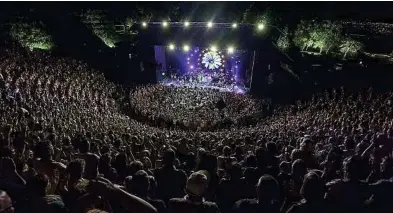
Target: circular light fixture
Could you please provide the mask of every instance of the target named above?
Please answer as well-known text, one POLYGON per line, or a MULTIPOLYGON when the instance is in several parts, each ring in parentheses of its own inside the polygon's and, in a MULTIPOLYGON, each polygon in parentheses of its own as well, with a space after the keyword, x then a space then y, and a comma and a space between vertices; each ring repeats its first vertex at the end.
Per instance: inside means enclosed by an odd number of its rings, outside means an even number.
POLYGON ((231 45, 229 48, 228 46, 228 54, 230 54, 234 53, 234 49, 231 45))
POLYGON ((147 23, 146 22, 142 22, 142 26, 145 27, 147 27, 147 23))
POLYGON ((191 49, 190 48, 188 45, 184 45, 183 48, 184 51, 187 52, 191 49))
POLYGON ((257 27, 258 29, 259 30, 263 30, 265 26, 265 25, 261 23, 260 24, 259 23, 257 27))
POLYGON ((208 22, 207 26, 208 28, 212 28, 213 27, 213 23, 212 22, 208 22))
POLYGON ((185 27, 188 27, 190 24, 187 20, 184 24, 185 27))
POLYGON ((232 26, 232 28, 237 28, 237 23, 233 23, 232 26))
POLYGON ((175 45, 174 44, 170 44, 169 47, 170 50, 174 50, 175 49, 175 45))
POLYGON ((167 27, 168 26, 168 22, 167 21, 163 21, 162 24, 163 27, 167 27))

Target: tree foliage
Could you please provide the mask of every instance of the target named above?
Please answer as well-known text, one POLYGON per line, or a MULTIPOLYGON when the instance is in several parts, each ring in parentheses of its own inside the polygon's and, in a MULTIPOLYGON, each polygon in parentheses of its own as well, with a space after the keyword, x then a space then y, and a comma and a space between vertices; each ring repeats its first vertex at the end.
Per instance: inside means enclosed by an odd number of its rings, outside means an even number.
POLYGON ((288 27, 285 27, 283 30, 283 34, 282 32, 278 40, 277 41, 277 45, 281 50, 285 52, 289 49, 290 45, 290 43, 288 31, 288 27))
POLYGON ((39 22, 31 22, 23 21, 19 20, 11 24, 10 32, 10 36, 15 40, 20 43, 23 47, 28 48, 31 50, 35 49, 50 50, 55 46, 51 36, 47 32, 43 23, 39 22))
POLYGON ((94 35, 101 39, 108 47, 115 47, 115 43, 119 41, 119 36, 116 32, 114 21, 110 20, 106 13, 104 11, 100 10, 87 10, 82 12, 81 17, 82 22, 86 24, 92 31, 94 35))
POLYGON ((294 37, 293 40, 294 44, 302 50, 303 50, 307 49, 310 45, 312 41, 311 36, 311 30, 312 26, 311 26, 310 22, 309 22, 302 20, 301 21, 298 25, 294 33, 294 37))
POLYGON ((363 48, 363 44, 360 42, 350 38, 347 38, 343 40, 340 46, 340 52, 344 54, 343 57, 343 59, 345 59, 347 55, 354 56, 363 48))
POLYGON ((344 36, 343 33, 343 26, 337 22, 327 21, 314 21, 316 20, 306 21, 302 20, 297 27, 295 31, 293 40, 294 44, 302 50, 308 50, 309 48, 317 50, 321 53, 329 54, 329 52, 333 50, 343 53, 345 58, 347 54, 355 55, 362 47, 362 43, 358 42, 344 36))
POLYGON ((136 10, 132 12, 130 16, 140 22, 140 21, 161 20, 165 20, 169 21, 174 20, 180 20, 180 9, 179 2, 170 2, 172 3, 166 2, 145 2, 141 3, 136 4, 136 10))
POLYGON ((273 9, 269 7, 262 11, 257 8, 256 9, 255 3, 249 3, 251 4, 247 7, 243 13, 242 11, 242 22, 245 23, 263 23, 267 25, 276 25, 279 21, 279 16, 275 13, 273 9))

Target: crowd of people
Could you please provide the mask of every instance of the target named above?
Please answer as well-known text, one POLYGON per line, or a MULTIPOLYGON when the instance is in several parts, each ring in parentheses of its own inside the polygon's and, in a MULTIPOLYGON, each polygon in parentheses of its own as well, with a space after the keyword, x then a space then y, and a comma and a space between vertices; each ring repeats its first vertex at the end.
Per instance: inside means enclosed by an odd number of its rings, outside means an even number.
POLYGON ((247 95, 221 91, 217 89, 205 88, 200 88, 169 86, 157 84, 156 85, 140 86, 130 93, 130 104, 133 108, 135 114, 142 117, 142 119, 151 121, 151 123, 163 126, 181 126, 186 129, 201 130, 213 130, 218 124, 228 120, 235 123, 246 116, 254 114, 261 111, 261 101, 254 99, 247 95))
POLYGON ((310 100, 286 106, 276 106, 271 116, 251 125, 238 125, 213 131, 200 129, 165 128, 151 124, 150 119, 162 118, 199 125, 204 122, 221 119, 220 111, 215 111, 211 101, 220 96, 226 105, 222 110, 223 115, 236 118, 258 110, 257 102, 249 97, 203 90, 193 91, 188 88, 166 88, 160 85, 138 87, 130 94, 120 87, 106 80, 103 75, 81 62, 68 58, 57 57, 44 53, 26 52, 15 47, 14 49, 0 49, 0 117, 1 121, 0 148, 0 213, 25 212, 43 213, 62 212, 118 213, 125 212, 152 213, 214 212, 233 213, 260 212, 273 213, 348 212, 381 213, 390 212, 390 206, 393 171, 393 113, 392 109, 393 93, 377 94, 370 90, 354 94, 346 93, 344 89, 316 95, 310 100), (124 112, 124 100, 129 98, 136 115, 145 115, 144 121, 124 112))
POLYGON ((235 86, 242 85, 241 80, 234 78, 233 70, 230 71, 221 69, 220 71, 207 70, 203 68, 192 69, 188 70, 187 69, 186 73, 180 73, 180 70, 172 71, 163 71, 163 77, 162 82, 178 82, 182 85, 189 85, 193 87, 207 87, 205 86, 220 88, 230 91, 235 91, 235 86))

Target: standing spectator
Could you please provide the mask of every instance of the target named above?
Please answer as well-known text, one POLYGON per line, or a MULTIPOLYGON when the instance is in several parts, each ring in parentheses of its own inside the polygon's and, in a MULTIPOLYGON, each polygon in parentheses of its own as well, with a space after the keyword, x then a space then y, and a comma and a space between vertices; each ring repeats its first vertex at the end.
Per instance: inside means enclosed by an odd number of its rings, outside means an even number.
POLYGON ((280 213, 280 203, 278 202, 279 194, 279 187, 278 183, 271 175, 265 175, 260 178, 256 187, 257 195, 257 199, 244 199, 239 201, 235 204, 233 212, 238 213, 246 212, 251 213, 280 213))
POLYGON ((171 198, 184 196, 184 189, 187 179, 185 172, 181 170, 176 169, 174 165, 175 161, 175 154, 173 150, 169 149, 164 152, 162 160, 162 168, 158 169, 155 174, 156 179, 157 183, 157 197, 161 199, 167 203, 171 198))
POLYGON ((11 199, 5 191, 0 190, 0 212, 3 213, 14 213, 15 208, 14 210, 13 204, 11 199))
POLYGON ((144 200, 149 203, 157 209, 157 213, 166 213, 166 207, 163 201, 150 198, 148 195, 148 193, 150 182, 148 175, 145 171, 141 170, 137 171, 133 176, 127 176, 125 185, 128 192, 144 200))
POLYGON ((98 155, 90 152, 90 143, 87 139, 83 139, 79 141, 79 149, 80 155, 79 157, 85 161, 84 176, 87 180, 90 180, 96 178, 98 175, 98 171, 99 159, 98 155))
POLYGON ((168 205, 169 211, 171 213, 193 212, 204 213, 218 213, 220 212, 217 205, 213 202, 205 201, 204 197, 204 193, 205 193, 208 187, 208 179, 206 175, 202 172, 196 172, 191 174, 187 181, 186 188, 187 195, 183 198, 174 198, 170 200, 168 205))
POLYGON ((298 203, 292 206, 286 213, 304 213, 319 212, 323 213, 328 211, 326 204, 324 200, 325 190, 323 181, 317 174, 313 173, 309 173, 305 177, 300 193, 303 199, 298 203))

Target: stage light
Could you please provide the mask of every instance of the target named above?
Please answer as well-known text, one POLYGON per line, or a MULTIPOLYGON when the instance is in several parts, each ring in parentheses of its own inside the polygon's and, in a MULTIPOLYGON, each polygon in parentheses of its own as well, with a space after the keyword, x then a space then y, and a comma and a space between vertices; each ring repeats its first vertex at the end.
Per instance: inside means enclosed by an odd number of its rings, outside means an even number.
POLYGON ((265 25, 261 23, 259 24, 258 24, 257 28, 258 26, 258 30, 263 30, 265 26, 265 25))
POLYGON ((184 24, 185 27, 188 27, 190 24, 187 20, 184 24))
POLYGON ((229 48, 228 46, 228 53, 230 54, 234 53, 234 49, 231 45, 229 48))
POLYGON ((233 23, 232 26, 232 28, 237 28, 237 23, 233 23))
POLYGON ((174 44, 170 44, 169 47, 170 50, 174 50, 175 49, 175 45, 174 44))
POLYGON ((191 64, 190 69, 193 69, 195 67, 192 65, 191 64))
POLYGON ((142 26, 145 27, 147 27, 147 23, 146 22, 142 22, 142 26))
POLYGON ((187 52, 191 49, 190 48, 188 45, 184 45, 183 48, 184 51, 187 52))
POLYGON ((213 23, 212 22, 208 22, 207 26, 208 28, 212 28, 213 27, 213 23))
POLYGON ((218 51, 217 50, 217 47, 213 45, 213 46, 210 47, 210 50, 214 52, 218 51))
POLYGON ((162 25, 164 28, 168 26, 168 22, 167 21, 163 21, 162 24, 162 25))

